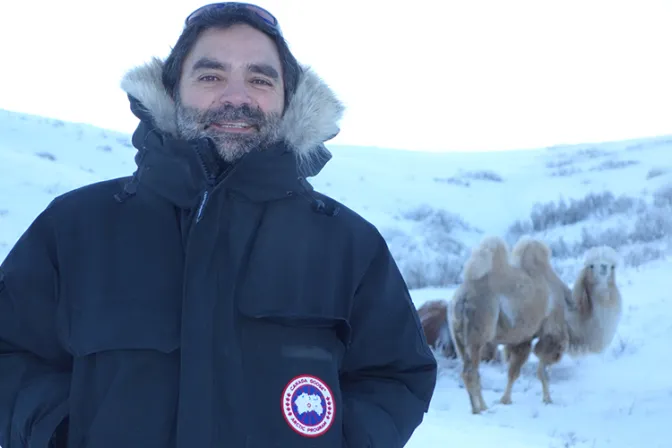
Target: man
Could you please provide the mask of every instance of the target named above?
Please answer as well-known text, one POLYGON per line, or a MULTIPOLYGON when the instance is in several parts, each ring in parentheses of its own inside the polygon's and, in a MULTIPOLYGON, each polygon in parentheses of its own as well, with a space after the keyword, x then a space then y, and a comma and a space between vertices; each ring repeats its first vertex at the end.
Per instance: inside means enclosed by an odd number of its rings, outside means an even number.
POLYGON ((305 178, 317 174, 330 156, 323 144, 337 133, 343 105, 312 71, 299 65, 290 52, 273 15, 257 6, 241 4, 214 4, 192 13, 178 42, 165 62, 156 60, 130 71, 121 83, 140 122, 133 136, 138 169, 132 177, 101 182, 59 196, 37 217, 6 258, 0 271, 0 444, 3 448, 36 447, 120 448, 305 447, 403 447, 422 420, 435 388, 436 368, 405 284, 382 237, 372 225, 344 206, 312 190, 305 178))

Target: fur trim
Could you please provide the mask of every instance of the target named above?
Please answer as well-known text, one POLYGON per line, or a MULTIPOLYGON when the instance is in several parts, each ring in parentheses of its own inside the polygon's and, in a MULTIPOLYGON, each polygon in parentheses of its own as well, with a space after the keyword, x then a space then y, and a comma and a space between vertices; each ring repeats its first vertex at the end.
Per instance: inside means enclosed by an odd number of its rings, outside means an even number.
MULTIPOLYGON (((319 149, 324 142, 334 137, 339 131, 338 123, 343 116, 344 106, 324 81, 308 66, 303 66, 303 73, 293 97, 283 117, 281 132, 283 139, 299 158, 307 158, 319 149)), ((154 57, 150 62, 132 69, 126 73, 121 82, 121 88, 129 95, 140 101, 153 117, 155 125, 161 130, 173 136, 177 135, 176 105, 165 89, 162 82, 163 61, 154 57)))

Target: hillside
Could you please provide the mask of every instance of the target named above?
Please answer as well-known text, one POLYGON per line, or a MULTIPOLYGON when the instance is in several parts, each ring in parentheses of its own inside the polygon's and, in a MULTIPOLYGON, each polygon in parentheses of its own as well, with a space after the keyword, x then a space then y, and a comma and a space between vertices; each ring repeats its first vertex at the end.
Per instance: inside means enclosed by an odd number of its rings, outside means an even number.
MULTIPOLYGON (((345 203, 378 226, 386 238, 418 305, 428 298, 449 297, 460 277, 462 265, 472 246, 486 234, 500 234, 513 243, 524 232, 542 237, 554 250, 554 263, 564 280, 571 284, 586 248, 607 243, 619 251, 625 264, 618 276, 625 302, 624 315, 617 339, 605 355, 576 360, 564 359, 551 373, 551 390, 557 402, 550 406, 541 405, 540 388, 534 375, 536 360, 532 355, 514 391, 513 406, 494 405, 486 415, 476 417, 469 415, 467 395, 460 383, 456 362, 441 360, 442 372, 430 413, 408 446, 414 448, 469 445, 475 448, 496 444, 501 447, 669 447, 664 424, 672 419, 672 385, 667 368, 660 367, 659 353, 669 353, 669 341, 672 336, 672 280, 668 274, 672 238, 672 135, 630 141, 551 147, 537 150, 487 153, 426 153, 369 148, 329 146, 335 157, 312 182, 315 188, 345 203)), ((90 182, 133 173, 135 152, 128 135, 89 126, 0 110, 0 261, 36 215, 57 195, 90 182)), ((484 394, 490 403, 497 399, 506 381, 505 367, 495 365, 482 368, 484 394)))

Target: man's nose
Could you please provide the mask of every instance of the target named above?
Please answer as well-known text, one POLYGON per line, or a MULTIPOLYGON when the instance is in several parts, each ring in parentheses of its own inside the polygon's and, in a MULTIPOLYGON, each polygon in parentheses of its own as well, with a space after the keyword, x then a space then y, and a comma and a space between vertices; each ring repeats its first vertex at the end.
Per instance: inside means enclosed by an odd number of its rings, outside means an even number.
POLYGON ((219 100, 220 104, 229 104, 237 106, 250 103, 250 98, 247 86, 245 80, 241 79, 229 79, 224 89, 221 93, 219 100))

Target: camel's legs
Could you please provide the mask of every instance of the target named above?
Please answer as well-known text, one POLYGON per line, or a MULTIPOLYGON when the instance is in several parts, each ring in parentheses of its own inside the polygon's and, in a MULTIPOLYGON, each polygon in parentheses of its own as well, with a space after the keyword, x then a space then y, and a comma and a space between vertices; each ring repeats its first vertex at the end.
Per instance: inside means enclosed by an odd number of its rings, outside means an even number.
POLYGON ((551 335, 542 335, 539 339, 534 348, 534 354, 538 357, 539 361, 537 372, 537 377, 540 381, 542 385, 543 398, 543 402, 547 404, 553 403, 550 394, 548 371, 549 366, 560 361, 564 349, 560 341, 561 340, 555 340, 551 335))
POLYGON ((472 414, 477 414, 488 409, 482 394, 479 369, 480 361, 480 354, 481 346, 472 346, 463 347, 463 371, 461 375, 468 393, 472 409, 472 414))
POLYGON ((520 344, 508 346, 509 359, 508 380, 505 391, 500 401, 504 404, 511 404, 512 402, 511 397, 513 384, 518 379, 522 367, 529 357, 531 350, 531 340, 520 344))
POLYGON ((477 348, 475 346, 472 352, 472 357, 474 353, 478 353, 478 360, 475 364, 477 375, 477 395, 480 406, 480 411, 486 411, 488 408, 485 402, 484 398, 482 394, 482 387, 480 373, 480 354, 482 349, 481 347, 477 348))
POLYGON ((549 385, 549 381, 547 369, 547 365, 541 360, 540 360, 538 365, 537 374, 538 379, 541 381, 543 394, 543 402, 546 404, 551 404, 552 400, 550 394, 549 385))

